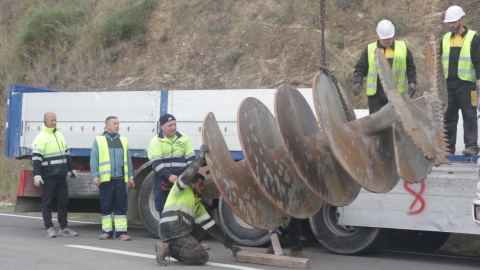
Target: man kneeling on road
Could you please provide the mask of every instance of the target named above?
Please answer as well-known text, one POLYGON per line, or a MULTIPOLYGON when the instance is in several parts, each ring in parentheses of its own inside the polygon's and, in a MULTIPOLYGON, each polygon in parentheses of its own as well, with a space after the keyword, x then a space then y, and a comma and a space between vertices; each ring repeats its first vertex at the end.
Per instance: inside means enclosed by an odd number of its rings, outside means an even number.
POLYGON ((209 215, 200 201, 204 186, 204 176, 198 173, 198 169, 206 164, 205 159, 205 153, 209 151, 208 145, 202 145, 200 149, 200 154, 179 177, 178 181, 174 184, 165 204, 160 221, 159 232, 162 242, 155 243, 156 259, 159 264, 164 266, 168 265, 167 256, 171 256, 181 262, 192 264, 205 264, 209 258, 208 254, 200 244, 198 239, 199 231, 205 230, 227 248, 231 249, 235 257, 240 248, 233 244, 233 240, 227 235, 222 230, 209 215))

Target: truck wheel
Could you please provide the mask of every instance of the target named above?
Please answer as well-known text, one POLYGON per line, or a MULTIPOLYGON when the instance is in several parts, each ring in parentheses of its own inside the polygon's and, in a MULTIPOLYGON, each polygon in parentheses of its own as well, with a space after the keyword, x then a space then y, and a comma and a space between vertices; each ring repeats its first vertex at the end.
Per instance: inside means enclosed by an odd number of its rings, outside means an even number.
POLYGON ((159 238, 158 229, 160 217, 158 213, 155 208, 154 199, 154 192, 153 192, 155 180, 155 171, 151 171, 146 177, 140 189, 138 203, 139 214, 142 221, 147 230, 153 234, 159 238))
POLYGON ((388 239, 386 242, 386 248, 390 249, 398 249, 413 252, 433 252, 439 249, 446 243, 450 236, 450 233, 446 232, 423 231, 407 230, 390 230, 390 234, 388 239))
POLYGON ((219 214, 220 220, 227 234, 238 244, 244 246, 252 246, 250 247, 264 246, 270 241, 270 237, 267 230, 256 229, 245 222, 235 215, 226 202, 220 196, 219 209, 219 214))
POLYGON ((317 214, 310 218, 310 224, 316 239, 326 248, 335 253, 347 255, 363 254, 373 252, 383 241, 386 235, 386 231, 379 228, 359 227, 338 225, 338 216, 336 207, 325 204, 317 214))

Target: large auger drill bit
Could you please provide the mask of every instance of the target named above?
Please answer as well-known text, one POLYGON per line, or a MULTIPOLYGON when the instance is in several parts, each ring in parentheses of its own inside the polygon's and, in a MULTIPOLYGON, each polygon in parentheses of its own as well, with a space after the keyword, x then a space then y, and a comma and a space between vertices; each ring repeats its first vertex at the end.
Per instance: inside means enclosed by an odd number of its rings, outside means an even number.
POLYGON ((359 195, 360 187, 348 175, 335 159, 324 140, 313 113, 304 97, 290 86, 282 86, 277 91, 275 98, 275 111, 277 115, 275 119, 265 104, 254 98, 246 98, 240 105, 237 122, 240 140, 245 158, 243 162, 233 162, 220 130, 213 114, 209 113, 204 121, 203 134, 203 142, 210 145, 210 151, 206 157, 213 179, 224 199, 235 213, 247 223, 257 228, 272 229, 279 225, 278 221, 283 217, 289 216, 301 219, 310 217, 317 213, 325 202, 337 206, 349 205, 359 195), (273 214, 277 219, 270 219, 273 214), (279 209, 284 215, 278 214, 279 209))
POLYGON ((271 203, 261 191, 255 182, 252 175, 248 169, 245 161, 235 162, 232 158, 214 114, 210 112, 204 119, 202 130, 203 143, 210 145, 210 150, 206 157, 207 164, 213 179, 222 197, 236 215, 251 226, 262 229, 273 229, 281 225, 286 219, 286 215, 271 203))
MULTIPOLYGON (((356 198, 360 191, 360 186, 355 183, 335 158, 326 141, 323 132, 320 128, 313 112, 308 103, 301 93, 291 86, 287 85, 283 85, 277 91, 275 97, 275 114, 278 128, 286 148, 288 157, 304 184, 319 198, 331 205, 338 206, 345 206, 349 204, 356 198)), ((353 115, 353 108, 349 111, 353 115)))
POLYGON ((253 98, 246 98, 239 109, 237 123, 245 161, 233 162, 214 115, 209 113, 203 123, 203 142, 211 146, 206 158, 213 178, 224 199, 236 214, 247 223, 257 228, 272 229, 281 224, 287 216, 302 218, 315 214, 324 202, 337 206, 347 205, 355 199, 362 187, 373 192, 387 192, 395 186, 401 177, 408 182, 418 182, 426 177, 433 166, 447 163, 441 118, 441 103, 435 95, 427 95, 411 101, 398 93, 394 76, 384 55, 377 50, 375 59, 378 72, 389 101, 387 105, 376 113, 356 120, 353 110, 335 77, 325 70, 316 74, 313 84, 313 94, 318 122, 304 97, 292 86, 280 86, 275 97, 275 119, 261 102, 253 98))
POLYGON ((413 101, 419 107, 427 107, 425 114, 397 91, 395 80, 389 64, 384 55, 378 49, 375 54, 378 73, 390 103, 376 113, 357 120, 353 120, 346 97, 334 76, 327 71, 320 71, 315 77, 313 86, 315 106, 320 125, 326 141, 337 160, 354 181, 366 189, 373 192, 386 192, 395 186, 401 177, 408 182, 417 182, 425 178, 431 171, 432 166, 450 163, 445 157, 443 134, 439 124, 441 117, 438 105, 429 106, 433 101, 423 96, 413 101))
POLYGON ((286 215, 301 219, 309 218, 317 213, 323 205, 323 202, 316 197, 307 187, 298 176, 288 158, 282 140, 277 131, 275 119, 270 111, 263 103, 256 99, 251 97, 243 100, 239 108, 237 121, 239 136, 246 162, 255 182, 272 204, 286 214, 286 215))
MULTIPOLYGON (((390 104, 391 104, 396 117, 403 127, 404 133, 395 132, 395 136, 401 136, 408 135, 418 150, 423 154, 424 158, 436 166, 443 164, 452 164, 446 157, 447 153, 443 125, 442 103, 439 99, 441 89, 437 88, 437 90, 429 89, 425 96, 426 102, 425 106, 414 102, 399 93, 396 87, 396 81, 387 59, 378 48, 375 52, 375 60, 380 79, 390 104), (422 109, 427 108, 427 113, 422 109)), ((402 156, 397 153, 397 162, 403 160, 398 159, 407 159, 413 156, 405 152, 402 156)), ((432 62, 428 54, 427 63, 432 62)), ((434 74, 438 83, 438 73, 434 74)), ((396 143, 398 138, 395 138, 396 143)), ((441 87, 437 84, 436 86, 441 87)))
POLYGON ((356 120, 354 114, 350 113, 348 102, 343 92, 337 83, 335 77, 325 70, 316 74, 313 84, 313 94, 318 121, 326 142, 336 159, 352 179, 367 190, 374 192, 386 192, 393 188, 400 179, 396 171, 396 164, 394 156, 394 148, 391 127, 394 120, 393 114, 388 112, 391 108, 384 108, 375 114, 356 120))

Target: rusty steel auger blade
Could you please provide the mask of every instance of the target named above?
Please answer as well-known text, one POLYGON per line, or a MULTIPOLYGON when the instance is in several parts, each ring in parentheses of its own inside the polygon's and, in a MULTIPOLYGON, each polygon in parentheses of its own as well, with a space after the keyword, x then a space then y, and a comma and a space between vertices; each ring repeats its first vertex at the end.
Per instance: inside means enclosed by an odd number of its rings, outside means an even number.
MULTIPOLYGON (((427 95, 427 114, 422 113, 409 99, 399 93, 396 86, 396 80, 386 57, 378 48, 375 52, 375 60, 378 74, 390 104, 392 107, 396 117, 401 126, 397 126, 397 132, 405 132, 417 148, 429 162, 436 166, 443 164, 451 164, 446 157, 446 147, 444 138, 442 121, 441 104, 437 97, 433 95, 427 95)), ((413 147, 409 147, 413 152, 402 155, 407 159, 416 155, 413 151, 413 147)), ((401 160, 405 163, 409 160, 401 160)), ((417 166, 418 170, 423 168, 417 166)), ((408 150, 405 147, 403 151, 408 150)))
POLYGON ((217 122, 214 114, 210 112, 204 119, 202 130, 202 135, 203 143, 210 145, 210 151, 206 155, 207 166, 218 189, 223 198, 238 217, 250 225, 257 228, 271 230, 281 225, 287 219, 286 215, 275 207, 265 196, 258 187, 244 162, 235 162, 232 158, 217 122))
POLYGON ((287 215, 295 218, 302 219, 308 218, 316 214, 323 207, 323 202, 314 195, 302 182, 289 161, 284 147, 277 131, 274 117, 267 107, 257 99, 251 97, 243 100, 239 107, 237 124, 238 126, 239 136, 246 162, 257 185, 272 203, 276 207, 287 215))
POLYGON ((275 99, 275 118, 279 132, 287 151, 288 157, 293 166, 303 182, 317 197, 329 204, 335 206, 345 206, 351 203, 358 195, 360 191, 360 186, 354 182, 337 161, 327 144, 320 129, 314 114, 307 101, 299 91, 291 86, 287 85, 283 85, 276 90, 275 99))
POLYGON ((426 53, 427 82, 427 90, 428 94, 432 94, 434 98, 439 99, 442 113, 445 113, 448 105, 448 96, 446 82, 441 59, 440 50, 440 44, 433 34, 430 38, 430 40, 425 43, 426 53))
POLYGON ((376 113, 377 117, 373 120, 372 116, 349 122, 348 112, 344 109, 351 107, 343 105, 348 102, 336 79, 327 71, 321 71, 316 74, 313 84, 313 94, 318 120, 326 141, 337 160, 354 181, 367 190, 378 193, 387 192, 397 184, 400 178, 397 173, 394 155, 393 138, 391 126, 392 118, 382 117, 387 107, 376 113), (366 125, 363 123, 371 123, 366 125))

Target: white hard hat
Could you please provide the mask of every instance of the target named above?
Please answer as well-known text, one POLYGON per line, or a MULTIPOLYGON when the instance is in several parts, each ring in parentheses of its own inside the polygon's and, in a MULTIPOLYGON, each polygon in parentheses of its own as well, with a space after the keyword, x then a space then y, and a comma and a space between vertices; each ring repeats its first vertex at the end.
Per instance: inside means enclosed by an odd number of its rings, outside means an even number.
POLYGON ((378 23, 376 31, 380 39, 386 39, 391 38, 394 36, 395 32, 395 28, 391 21, 387 20, 382 20, 378 23))
POLYGON ((465 17, 465 13, 463 10, 460 6, 450 6, 446 11, 445 16, 444 23, 455 22, 462 18, 464 15, 465 17))

